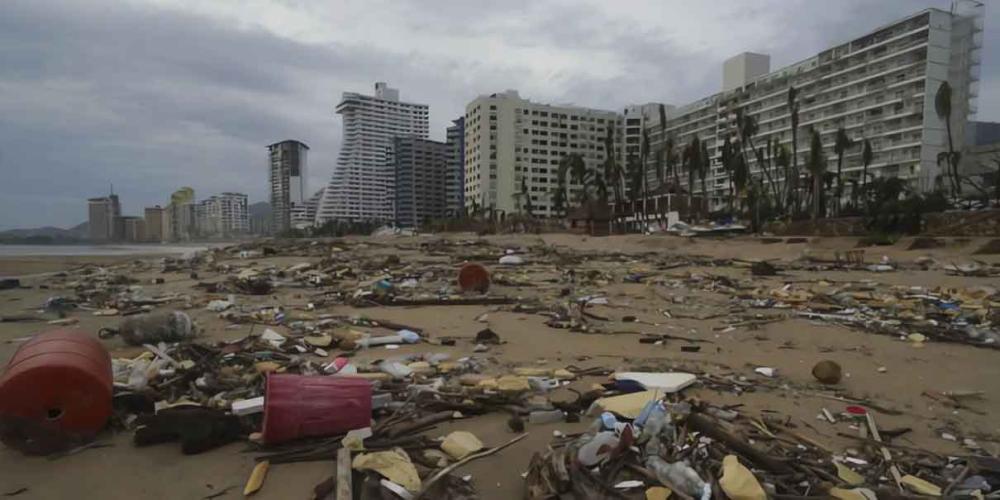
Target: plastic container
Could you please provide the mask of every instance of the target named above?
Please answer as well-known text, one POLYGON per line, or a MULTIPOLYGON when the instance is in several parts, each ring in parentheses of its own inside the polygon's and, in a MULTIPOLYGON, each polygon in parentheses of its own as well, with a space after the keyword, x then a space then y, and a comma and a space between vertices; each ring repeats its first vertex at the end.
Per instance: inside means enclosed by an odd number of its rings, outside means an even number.
POLYGON ((686 463, 682 461, 670 463, 655 455, 646 457, 645 466, 651 470, 662 483, 675 485, 689 495, 700 500, 711 500, 711 485, 707 483, 686 463))
POLYGON ((471 292, 486 293, 490 286, 490 275, 484 266, 476 263, 467 263, 459 270, 458 281, 460 287, 463 292, 471 292))
POLYGON ((366 427, 371 424, 372 404, 372 386, 369 381, 359 378, 332 376, 308 376, 289 374, 272 374, 267 377, 262 437, 265 444, 274 444, 305 437, 328 436, 366 427))
POLYGON ((532 424, 545 424, 565 421, 565 415, 562 411, 557 409, 558 410, 542 410, 529 412, 529 422, 532 424))
POLYGON ((194 324, 188 314, 180 311, 174 311, 139 315, 127 318, 120 323, 119 334, 129 345, 155 344, 159 342, 175 342, 191 338, 196 335, 194 324))
POLYGON ((9 446, 30 453, 49 453, 91 438, 104 427, 112 411, 113 382, 110 356, 101 342, 95 337, 79 330, 61 329, 42 333, 20 346, 11 359, 0 379, 0 439, 9 446))

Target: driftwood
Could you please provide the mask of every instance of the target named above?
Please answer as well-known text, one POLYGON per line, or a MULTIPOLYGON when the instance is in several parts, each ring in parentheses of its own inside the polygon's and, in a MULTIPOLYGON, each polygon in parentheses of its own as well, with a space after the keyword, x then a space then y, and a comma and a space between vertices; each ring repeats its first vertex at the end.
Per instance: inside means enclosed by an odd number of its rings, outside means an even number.
POLYGON ((494 454, 528 436, 528 433, 524 433, 499 446, 493 448, 469 455, 462 459, 442 469, 429 478, 424 484, 419 493, 414 496, 414 500, 419 500, 430 488, 437 481, 455 469, 473 460, 494 454))
POLYGON ((723 443, 736 452, 762 468, 778 473, 790 473, 794 470, 782 460, 771 456, 751 445, 741 438, 726 431, 709 417, 698 413, 693 413, 686 418, 687 423, 691 428, 723 443))
POLYGON ((336 488, 336 500, 351 500, 353 497, 352 482, 352 468, 351 451, 346 448, 342 448, 337 451, 336 488))
POLYGON ((421 418, 412 420, 404 424, 387 430, 387 436, 391 438, 395 438, 408 433, 414 432, 425 427, 432 426, 438 423, 444 422, 452 419, 454 411, 443 411, 434 413, 421 418))

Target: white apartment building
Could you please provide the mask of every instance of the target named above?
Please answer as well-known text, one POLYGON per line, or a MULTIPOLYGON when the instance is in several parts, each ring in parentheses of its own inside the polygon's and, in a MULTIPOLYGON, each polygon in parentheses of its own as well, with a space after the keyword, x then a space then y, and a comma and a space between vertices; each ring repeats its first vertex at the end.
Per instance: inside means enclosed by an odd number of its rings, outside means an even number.
POLYGON ((330 182, 322 197, 316 214, 317 224, 333 219, 346 221, 393 220, 394 170, 389 154, 394 138, 400 136, 429 137, 428 105, 400 102, 398 89, 389 88, 385 82, 376 82, 374 96, 345 92, 335 111, 343 116, 343 140, 337 162, 330 182))
POLYGON ((241 193, 225 192, 204 200, 198 204, 196 211, 198 229, 201 236, 209 237, 245 234, 249 232, 249 219, 247 199, 247 195, 241 193))
MULTIPOLYGON (((707 144, 713 158, 707 189, 713 208, 721 208, 728 192, 728 178, 719 161, 722 142, 737 139, 736 110, 755 118, 760 132, 752 139, 759 149, 770 139, 792 152, 791 122, 787 100, 790 85, 798 89, 799 125, 797 134, 799 171, 805 176, 811 128, 820 131, 829 171, 836 171, 836 157, 832 149, 836 132, 841 126, 857 144, 845 154, 843 169, 845 181, 861 178, 861 139, 870 139, 875 157, 868 171, 875 176, 897 176, 908 180, 913 189, 932 190, 939 181, 938 153, 948 148, 944 123, 935 113, 935 95, 942 82, 947 80, 953 89, 952 134, 957 149, 963 143, 965 122, 975 111, 979 71, 983 4, 970 0, 956 0, 951 12, 929 8, 782 69, 769 72, 768 56, 747 53, 726 61, 722 92, 668 111, 665 129, 656 115, 648 116, 642 121, 649 130, 651 152, 662 148, 666 137, 672 137, 678 151, 696 135, 707 144)), ((761 175, 755 158, 750 160, 750 171, 755 177, 761 175)), ((782 173, 777 171, 779 186, 785 182, 782 173)), ((701 192, 700 182, 695 182, 695 195, 701 192)))
POLYGON ((311 197, 303 203, 293 206, 291 213, 291 227, 298 229, 303 229, 315 226, 317 210, 321 199, 326 188, 324 187, 319 190, 311 197))
MULTIPOLYGON (((557 173, 560 160, 570 153, 580 153, 588 168, 603 172, 605 157, 605 142, 609 128, 618 131, 620 118, 616 112, 578 107, 540 104, 521 98, 515 89, 500 93, 480 96, 465 106, 465 206, 470 209, 475 206, 513 215, 523 210, 524 196, 530 196, 533 214, 539 216, 556 216, 552 194, 558 184, 557 173), (522 185, 529 191, 522 194, 522 185)), ((566 180, 573 203, 567 202, 566 207, 574 204, 580 187, 571 183, 568 174, 566 180)), ((621 135, 615 134, 616 142, 621 135)))

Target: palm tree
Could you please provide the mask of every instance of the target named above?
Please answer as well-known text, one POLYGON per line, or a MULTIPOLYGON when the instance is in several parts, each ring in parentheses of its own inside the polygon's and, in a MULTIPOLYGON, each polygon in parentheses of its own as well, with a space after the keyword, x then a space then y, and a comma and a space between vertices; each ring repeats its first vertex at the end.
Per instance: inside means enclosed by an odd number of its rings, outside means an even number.
POLYGON ((672 161, 671 157, 673 153, 673 139, 667 136, 667 122, 665 108, 664 104, 658 104, 658 110, 662 140, 664 141, 663 147, 658 151, 659 159, 662 163, 658 163, 658 179, 661 187, 666 183, 666 175, 669 175, 672 161))
POLYGON ((533 218, 533 206, 530 194, 526 185, 526 178, 522 176, 521 190, 521 194, 524 200, 523 207, 525 211, 529 218, 533 218))
POLYGON ((863 140, 862 153, 863 172, 862 175, 862 184, 861 191, 863 196, 867 199, 868 195, 867 193, 868 181, 868 172, 869 166, 873 160, 873 153, 870 141, 867 138, 863 140))
POLYGON ((703 204, 707 213, 710 205, 706 183, 706 178, 710 168, 711 159, 708 152, 707 142, 701 140, 701 146, 699 158, 700 162, 698 170, 701 185, 701 189, 703 204))
POLYGON ((790 86, 787 95, 787 102, 790 118, 792 141, 792 153, 790 171, 785 171, 786 206, 793 207, 793 212, 798 212, 799 204, 797 199, 798 191, 799 175, 797 163, 798 154, 797 143, 797 130, 799 123, 799 106, 796 100, 798 91, 794 86, 790 86))
POLYGON ((605 139, 605 157, 604 171, 605 189, 607 183, 611 183, 616 206, 621 203, 622 199, 621 184, 622 176, 621 167, 615 159, 614 138, 614 127, 609 126, 607 130, 607 135, 605 139))
POLYGON ((734 161, 735 157, 733 144, 727 135, 721 147, 721 159, 720 159, 723 169, 727 176, 729 185, 728 206, 730 212, 733 212, 734 200, 734 185, 733 181, 734 171, 734 161))
POLYGON ((958 165, 961 158, 961 153, 954 150, 951 126, 951 119, 952 105, 951 100, 952 94, 950 85, 947 81, 943 81, 939 87, 935 97, 935 110, 939 119, 945 122, 948 142, 948 151, 939 153, 937 159, 939 167, 943 161, 947 162, 948 172, 951 181, 952 189, 952 196, 961 196, 961 181, 958 170, 958 165))
POLYGON ((642 133, 640 148, 640 165, 641 177, 642 195, 643 201, 642 205, 643 209, 643 219, 645 222, 648 218, 647 206, 648 198, 648 178, 647 174, 649 150, 649 142, 648 129, 644 127, 642 133))
POLYGON ((689 202, 693 195, 694 185, 694 181, 701 164, 700 156, 701 152, 700 139, 695 135, 685 149, 684 154, 685 171, 687 172, 689 202))
POLYGON ((827 167, 825 158, 822 149, 822 141, 818 129, 812 128, 810 132, 811 133, 810 148, 807 166, 813 179, 813 211, 812 218, 814 221, 819 218, 821 199, 822 180, 827 167))
POLYGON ((847 134, 844 128, 840 127, 836 132, 834 147, 834 151, 837 156, 836 189, 835 204, 837 216, 840 210, 841 199, 843 192, 842 167, 843 157, 847 150, 854 146, 854 142, 847 134))
POLYGON ((589 200, 589 194, 588 192, 589 182, 592 172, 588 171, 586 164, 582 156, 578 153, 571 153, 562 157, 559 163, 557 174, 564 185, 566 173, 570 174, 570 181, 581 186, 581 190, 578 200, 581 204, 589 200))

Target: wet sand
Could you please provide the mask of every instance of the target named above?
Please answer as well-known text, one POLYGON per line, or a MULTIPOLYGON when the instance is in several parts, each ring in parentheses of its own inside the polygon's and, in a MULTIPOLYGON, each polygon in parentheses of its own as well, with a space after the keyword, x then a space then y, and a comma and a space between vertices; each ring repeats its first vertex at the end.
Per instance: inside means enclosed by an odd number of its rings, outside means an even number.
MULTIPOLYGON (((703 320, 687 319, 725 311, 730 295, 687 288, 618 281, 602 286, 581 286, 574 294, 590 290, 604 293, 612 304, 588 309, 619 326, 614 334, 585 334, 547 327, 541 315, 515 313, 488 306, 379 307, 359 309, 342 305, 322 309, 322 313, 362 315, 421 327, 432 337, 463 337, 455 346, 407 345, 395 351, 376 349, 361 351, 355 357, 361 361, 420 352, 449 352, 455 357, 472 355, 474 334, 487 325, 506 341, 483 355, 491 373, 503 373, 519 366, 661 370, 684 369, 707 374, 738 373, 756 385, 757 390, 739 395, 693 386, 684 393, 719 404, 742 404, 743 415, 758 416, 767 409, 788 417, 803 433, 838 452, 859 443, 837 433, 857 434, 846 420, 833 424, 817 419, 823 407, 838 414, 846 403, 829 399, 830 389, 819 385, 809 373, 815 361, 832 358, 842 365, 846 374, 838 392, 900 410, 900 415, 876 414, 880 428, 913 428, 895 443, 950 454, 968 454, 959 444, 941 438, 942 432, 975 439, 989 454, 1000 454, 1000 385, 1000 351, 963 345, 930 342, 918 348, 910 342, 840 326, 797 319, 722 332, 726 315, 703 320), (975 390, 985 393, 969 410, 946 407, 923 395, 924 391, 975 390), (681 352, 682 341, 669 340, 663 345, 639 344, 638 333, 664 333, 703 340, 701 352, 681 352), (777 367, 779 376, 771 380, 753 373, 757 366, 777 367), (626 314, 638 317, 639 323, 619 322, 626 314), (486 323, 476 321, 485 312, 486 323)), ((139 449, 132 447, 130 433, 105 434, 100 439, 113 445, 53 461, 29 457, 0 446, 0 494, 23 487, 29 490, 16 498, 51 498, 154 499, 203 498, 229 486, 236 486, 218 498, 239 498, 253 463, 253 454, 242 453, 246 445, 237 443, 196 456, 183 456, 175 443, 139 449)), ((597 238, 559 235, 487 237, 488 242, 502 246, 544 246, 574 253, 623 253, 617 263, 577 266, 618 273, 639 272, 650 267, 648 261, 629 257, 654 251, 659 259, 693 255, 727 259, 792 261, 806 255, 825 258, 856 245, 856 240, 839 237, 795 244, 765 244, 755 239, 695 240, 665 236, 628 236, 597 238)), ((528 426, 529 437, 493 456, 472 462, 455 472, 470 475, 482 499, 521 498, 524 473, 533 452, 544 450, 555 430, 567 433, 584 431, 590 421, 528 426)), ((948 276, 941 270, 880 273, 833 271, 790 271, 781 276, 753 278, 763 287, 777 288, 790 281, 828 280, 832 282, 867 280, 891 284, 931 287, 998 286, 997 279, 948 276)), ((332 461, 274 465, 257 499, 310 498, 312 487, 333 473, 336 464, 332 461)), ((1000 256, 972 256, 981 240, 931 250, 906 250, 909 241, 865 251, 870 262, 887 255, 894 262, 909 262, 929 254, 943 261, 996 263, 1000 256)), ((442 261, 419 252, 418 245, 441 237, 422 236, 356 240, 373 244, 361 254, 367 260, 398 254, 404 263, 442 261)), ((500 445, 514 436, 506 427, 506 415, 492 414, 441 425, 425 434, 441 437, 454 429, 472 430, 488 446, 500 445)), ((0 315, 21 314, 35 309, 53 290, 30 289, 0 292, 0 315)), ((150 293, 173 291, 196 294, 187 274, 151 272, 137 276, 150 293), (167 279, 164 285, 149 285, 153 275, 167 279)), ((208 340, 236 339, 250 332, 247 324, 231 330, 215 314, 198 307, 187 311, 203 326, 208 340)), ((13 340, 47 328, 41 323, 0 323, 0 363, 5 363, 20 343, 13 340)), ((674 268, 671 273, 701 272, 747 278, 750 270, 736 265, 674 268)), ((497 286, 490 293, 524 297, 557 292, 553 286, 497 286)), ((277 292, 277 301, 291 307, 309 301, 306 290, 290 288, 277 292)), ((118 319, 79 315, 81 328, 91 331, 117 323, 118 319)), ((507 277, 542 282, 549 271, 522 271, 515 268, 502 271, 507 277)), ((285 256, 254 260, 256 266, 272 263, 282 266, 319 259, 285 256)), ((104 341, 114 355, 135 355, 119 338, 104 341)), ((239 297, 243 303, 275 304, 271 297, 239 297)), ((603 379, 587 376, 570 386, 583 389, 603 379)), ((32 278, 24 283, 35 288, 45 278, 32 278)), ((446 238, 477 240, 472 235, 450 235, 446 238)), ((214 273, 200 272, 201 279, 218 278, 214 273)))

